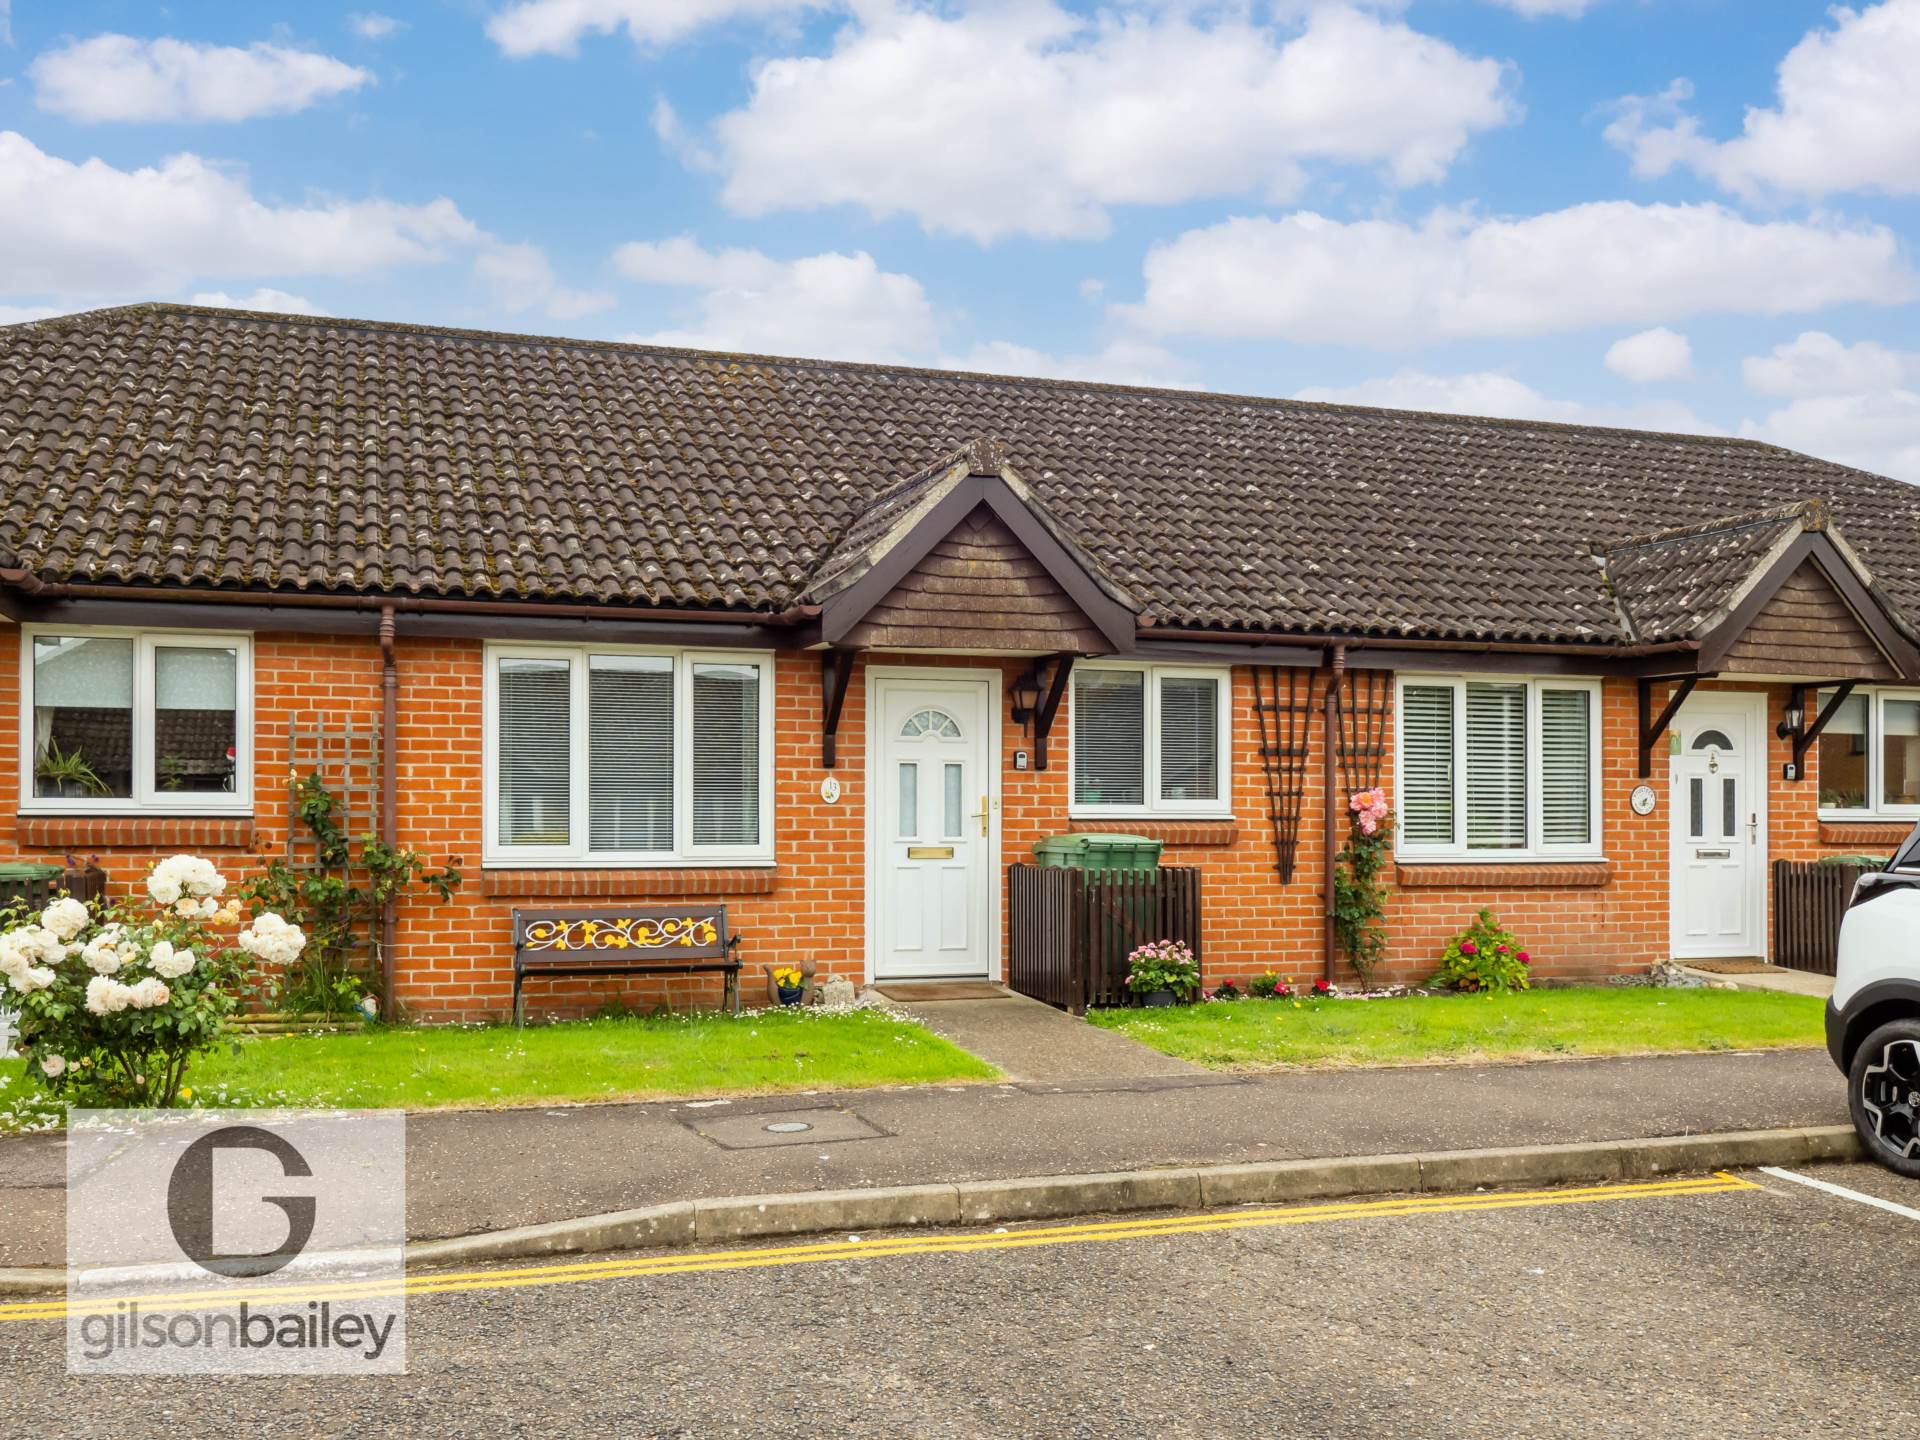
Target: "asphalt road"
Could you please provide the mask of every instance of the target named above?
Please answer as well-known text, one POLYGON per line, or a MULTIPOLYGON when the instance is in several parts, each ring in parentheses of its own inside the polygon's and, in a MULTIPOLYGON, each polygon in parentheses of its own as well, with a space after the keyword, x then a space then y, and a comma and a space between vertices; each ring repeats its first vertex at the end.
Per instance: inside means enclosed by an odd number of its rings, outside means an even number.
MULTIPOLYGON (((1249 1436, 1913 1436, 1920 1433, 1920 1307, 1914 1305, 1920 1222, 1759 1172, 1681 1192, 1632 1189, 1359 1202, 1343 1208, 1127 1219, 1107 1231, 1086 1224, 861 1238, 829 1251, 770 1246, 730 1260, 688 1250, 619 1257, 597 1269, 507 1289, 509 1268, 470 1272, 410 1301, 410 1374, 386 1380, 69 1380, 59 1323, 0 1319, 0 1435, 417 1433, 446 1435, 1249 1436)), ((1865 1166, 1801 1172, 1920 1210, 1920 1187, 1865 1166)))

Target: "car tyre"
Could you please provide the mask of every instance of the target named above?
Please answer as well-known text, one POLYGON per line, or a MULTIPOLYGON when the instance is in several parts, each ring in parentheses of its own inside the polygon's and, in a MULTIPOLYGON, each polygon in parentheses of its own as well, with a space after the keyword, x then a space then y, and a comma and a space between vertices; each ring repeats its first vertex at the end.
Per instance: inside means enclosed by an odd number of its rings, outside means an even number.
POLYGON ((1920 1017, 1893 1021, 1874 1030, 1857 1049, 1849 1070, 1849 1095, 1852 1120, 1870 1159, 1900 1174, 1920 1179, 1920 1017))

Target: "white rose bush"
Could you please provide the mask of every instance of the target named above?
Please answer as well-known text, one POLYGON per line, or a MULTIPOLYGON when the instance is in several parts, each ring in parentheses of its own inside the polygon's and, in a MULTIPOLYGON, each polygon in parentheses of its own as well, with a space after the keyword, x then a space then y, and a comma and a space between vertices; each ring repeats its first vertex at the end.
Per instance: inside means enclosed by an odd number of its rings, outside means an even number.
POLYGON ((0 912, 0 985, 19 1012, 20 1045, 29 1058, 27 1074, 57 1098, 88 1106, 165 1107, 177 1102, 190 1061, 217 1043, 256 964, 283 966, 298 958, 307 941, 300 929, 272 911, 256 914, 243 928, 239 901, 226 895, 227 881, 211 862, 199 856, 175 855, 158 863, 147 877, 145 902, 91 907, 64 895, 36 914, 18 904, 0 912))

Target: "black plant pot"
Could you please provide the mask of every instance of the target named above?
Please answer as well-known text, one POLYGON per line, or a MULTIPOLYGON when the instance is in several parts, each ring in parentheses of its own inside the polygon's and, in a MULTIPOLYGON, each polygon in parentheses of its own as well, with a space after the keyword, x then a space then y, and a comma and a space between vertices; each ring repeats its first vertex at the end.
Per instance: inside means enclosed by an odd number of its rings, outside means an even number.
POLYGON ((1143 1004, 1148 1007, 1157 1008, 1174 1006, 1177 1002, 1177 997, 1171 989, 1160 989, 1145 993, 1143 1004))

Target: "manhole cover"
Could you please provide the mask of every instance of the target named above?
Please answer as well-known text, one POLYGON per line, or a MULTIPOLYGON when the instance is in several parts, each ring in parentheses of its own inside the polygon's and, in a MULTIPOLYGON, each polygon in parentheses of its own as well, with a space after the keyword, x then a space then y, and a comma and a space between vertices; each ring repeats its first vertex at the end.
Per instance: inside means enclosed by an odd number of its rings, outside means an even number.
POLYGON ((683 1119, 682 1124, 722 1148, 739 1149, 828 1143, 881 1138, 886 1133, 850 1111, 833 1107, 812 1107, 748 1114, 707 1114, 683 1119))

